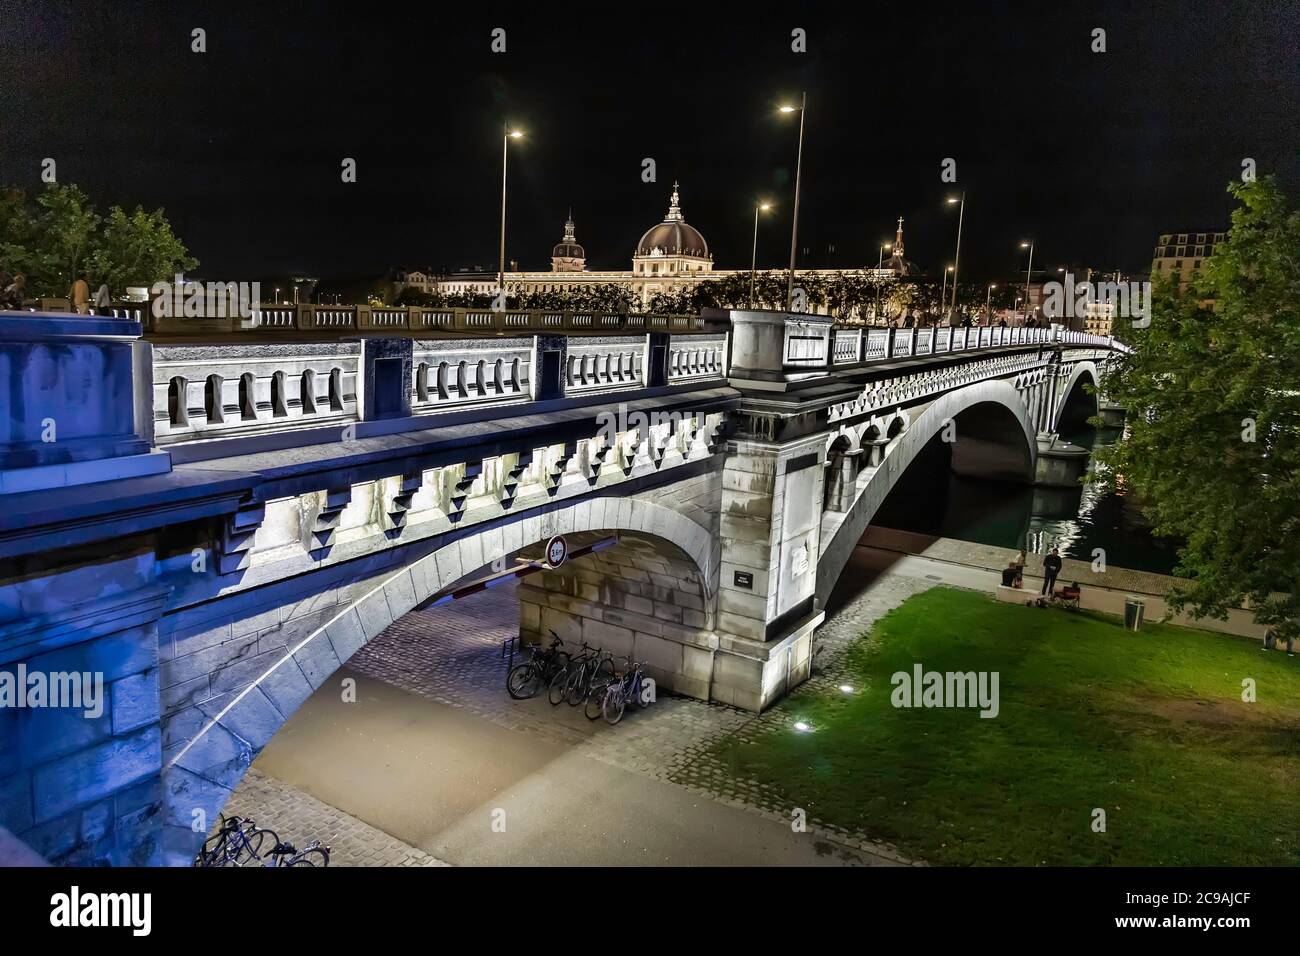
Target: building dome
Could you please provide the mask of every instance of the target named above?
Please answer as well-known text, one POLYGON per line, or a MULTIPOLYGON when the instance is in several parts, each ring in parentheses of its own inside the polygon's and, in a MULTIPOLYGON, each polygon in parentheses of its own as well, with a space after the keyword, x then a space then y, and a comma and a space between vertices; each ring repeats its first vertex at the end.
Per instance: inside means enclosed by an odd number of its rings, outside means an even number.
POLYGON ((699 231, 685 222, 680 209, 677 183, 674 185, 670 206, 664 221, 648 230, 641 238, 634 253, 634 257, 685 257, 701 259, 710 259, 707 243, 699 231))
POLYGON ((561 272, 579 272, 585 270, 585 252, 582 246, 576 242, 575 225, 571 212, 565 224, 565 231, 562 240, 553 247, 552 256, 552 271, 561 272))

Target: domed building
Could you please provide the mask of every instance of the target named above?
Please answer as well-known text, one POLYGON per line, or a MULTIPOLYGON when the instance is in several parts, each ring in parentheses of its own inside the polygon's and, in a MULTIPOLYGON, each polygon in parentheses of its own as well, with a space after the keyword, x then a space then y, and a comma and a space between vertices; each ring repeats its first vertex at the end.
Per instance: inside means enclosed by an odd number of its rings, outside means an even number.
POLYGON ((680 208, 678 184, 674 183, 668 212, 663 221, 644 233, 633 254, 633 272, 637 277, 713 271, 713 261, 707 243, 698 230, 686 223, 680 208))
MULTIPOLYGON (((588 270, 584 247, 577 242, 571 209, 561 241, 552 247, 550 271, 526 271, 514 265, 504 275, 507 292, 514 297, 532 293, 563 294, 612 284, 625 287, 642 310, 650 309, 659 294, 672 295, 692 290, 701 284, 738 277, 749 278, 749 269, 715 269, 713 256, 703 235, 685 221, 681 208, 678 183, 674 183, 666 216, 642 235, 632 255, 632 269, 588 270)), ((879 265, 874 260, 857 269, 820 268, 801 264, 797 271, 798 276, 816 276, 827 282, 842 274, 868 278, 905 279, 922 275, 917 265, 904 257, 903 220, 900 216, 891 257, 879 265)), ((428 287, 445 295, 491 296, 498 288, 498 273, 475 267, 428 278, 428 287)), ((760 271, 778 273, 784 286, 784 253, 778 263, 759 264, 760 271)), ((825 313, 830 307, 823 301, 811 307, 816 311, 825 313)))
POLYGON ((553 247, 551 260, 552 264, 552 272, 584 272, 586 267, 585 252, 582 246, 577 243, 575 235, 575 224, 570 210, 562 240, 553 247))

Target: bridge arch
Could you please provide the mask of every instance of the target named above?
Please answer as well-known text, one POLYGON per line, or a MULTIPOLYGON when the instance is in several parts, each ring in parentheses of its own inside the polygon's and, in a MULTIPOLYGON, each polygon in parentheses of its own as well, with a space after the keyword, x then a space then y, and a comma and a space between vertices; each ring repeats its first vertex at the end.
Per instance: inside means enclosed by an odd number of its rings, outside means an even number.
POLYGON ((823 608, 849 557, 882 502, 926 444, 944 429, 949 419, 956 422, 957 441, 954 446, 954 468, 968 472, 975 471, 999 477, 1033 480, 1037 459, 1036 430, 1021 396, 1011 383, 1000 380, 989 380, 944 394, 923 409, 888 445, 880 464, 861 474, 852 505, 844 513, 826 512, 823 517, 817 575, 816 605, 823 608), (957 448, 963 448, 961 460, 957 458, 957 448))
POLYGON ((163 766, 166 849, 173 862, 189 858, 207 834, 194 832, 191 825, 199 810, 210 825, 256 757, 288 718, 351 657, 403 615, 477 569, 560 534, 624 530, 652 543, 650 550, 685 557, 697 573, 702 604, 708 609, 716 598, 720 564, 716 536, 686 515, 653 501, 636 498, 601 497, 552 508, 540 514, 510 522, 485 522, 482 529, 455 539, 392 572, 304 638, 293 643, 279 659, 204 721, 163 766))
POLYGON ((1061 392, 1061 396, 1053 420, 1053 430, 1057 431, 1073 429, 1085 425, 1087 418, 1097 415, 1099 411, 1099 398, 1096 390, 1100 381, 1100 374, 1094 362, 1085 360, 1076 363, 1061 392), (1090 386, 1094 389, 1090 395, 1085 386, 1090 386))

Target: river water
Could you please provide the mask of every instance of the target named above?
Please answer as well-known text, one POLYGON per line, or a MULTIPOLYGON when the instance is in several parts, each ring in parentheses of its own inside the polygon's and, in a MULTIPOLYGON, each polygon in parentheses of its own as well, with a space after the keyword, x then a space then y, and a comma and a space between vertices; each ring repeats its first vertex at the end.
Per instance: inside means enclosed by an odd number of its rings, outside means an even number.
MULTIPOLYGON (((1106 565, 1170 575, 1177 561, 1177 542, 1155 536, 1131 496, 1102 492, 1097 486, 1085 485, 1077 489, 1051 489, 968 478, 953 474, 947 466, 947 449, 932 441, 912 464, 872 520, 875 525, 906 530, 1043 554, 1057 546, 1063 556, 1092 561, 1098 548, 1104 549, 1106 565)), ((1061 437, 1081 446, 1095 449, 1119 440, 1121 429, 1089 429, 1061 437)))

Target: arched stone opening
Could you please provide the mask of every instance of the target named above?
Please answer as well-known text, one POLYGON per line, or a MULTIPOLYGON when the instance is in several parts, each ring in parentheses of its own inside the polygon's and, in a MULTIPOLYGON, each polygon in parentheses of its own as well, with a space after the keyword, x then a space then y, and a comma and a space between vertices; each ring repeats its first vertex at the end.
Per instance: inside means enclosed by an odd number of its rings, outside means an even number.
POLYGON ((1031 482, 1034 476, 1034 456, 1031 446, 1025 442, 1017 414, 999 402, 981 402, 967 408, 953 417, 952 429, 941 429, 936 438, 950 448, 950 469, 962 475, 993 480, 1031 482))
POLYGON ((1054 429, 1059 433, 1072 434, 1089 428, 1088 419, 1099 414, 1098 396, 1096 390, 1098 382, 1095 367, 1090 363, 1080 363, 1074 370, 1064 389, 1054 429))
MULTIPOLYGON (((572 654, 584 643, 614 655, 620 672, 625 656, 646 664, 646 672, 662 686, 686 695, 708 699, 712 657, 707 638, 715 623, 715 612, 706 575, 680 547, 656 535, 619 531, 616 544, 576 558, 557 568, 522 578, 517 588, 520 642, 549 644, 553 634, 563 640, 572 654)), ((566 538, 572 550, 609 537, 610 532, 597 531, 566 538)), ((543 544, 539 543, 521 552, 523 557, 541 559, 543 544)))
POLYGON ((849 436, 840 433, 831 443, 827 451, 824 481, 823 510, 842 512, 851 507, 862 454, 853 450, 849 436))
MULTIPOLYGON (((580 588, 582 571, 609 573, 617 565, 618 582, 605 582, 607 593, 620 595, 625 607, 584 615, 581 590, 547 619, 586 631, 593 638, 601 627, 607 649, 643 658, 661 686, 690 695, 708 696, 718 642, 712 633, 720 563, 716 536, 686 516, 663 505, 637 498, 598 498, 556 507, 537 515, 492 522, 438 539, 432 548, 401 567, 353 580, 358 595, 322 621, 320 616, 304 618, 312 625, 293 632, 271 664, 251 673, 247 684, 163 718, 164 856, 172 864, 186 865, 205 835, 193 829, 195 819, 213 821, 250 765, 284 722, 354 654, 402 616, 460 582, 514 563, 515 556, 559 533, 578 541, 620 535, 620 543, 596 563, 575 559, 564 587, 580 588), (632 636, 620 646, 615 628, 622 628, 632 636), (666 608, 680 608, 681 622, 660 619, 677 613, 666 608)), ((276 608, 272 615, 281 618, 286 609, 276 608)), ((288 636, 291 621, 281 625, 288 636)))
POLYGON ((955 467, 965 469, 964 473, 989 477, 1000 474, 1015 480, 1033 481, 1037 460, 1036 430, 1024 404, 1012 383, 992 379, 944 394, 925 407, 889 445, 883 458, 865 483, 860 482, 853 505, 843 514, 828 512, 823 516, 817 572, 816 604, 822 608, 855 547, 888 493, 901 481, 906 470, 933 438, 940 435, 953 423, 955 467), (960 453, 955 450, 966 438, 970 441, 960 453))

